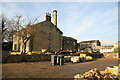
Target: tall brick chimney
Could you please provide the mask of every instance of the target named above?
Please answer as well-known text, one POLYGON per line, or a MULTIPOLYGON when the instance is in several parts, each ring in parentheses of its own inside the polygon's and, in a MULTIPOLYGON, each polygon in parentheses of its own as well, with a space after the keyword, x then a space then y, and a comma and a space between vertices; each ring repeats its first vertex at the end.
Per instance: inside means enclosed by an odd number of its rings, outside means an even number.
POLYGON ((47 13, 46 12, 46 17, 45 15, 46 21, 50 21, 51 23, 51 14, 47 13))
POLYGON ((53 12, 53 23, 57 28, 57 11, 55 9, 53 12))

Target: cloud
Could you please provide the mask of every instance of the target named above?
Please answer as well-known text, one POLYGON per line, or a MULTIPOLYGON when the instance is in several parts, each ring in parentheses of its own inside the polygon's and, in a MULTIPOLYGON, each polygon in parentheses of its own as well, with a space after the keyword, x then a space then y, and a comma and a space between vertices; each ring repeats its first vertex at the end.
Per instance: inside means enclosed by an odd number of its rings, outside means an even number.
MULTIPOLYGON (((49 0, 49 2, 118 2, 120 0, 49 0)), ((26 0, 28 1, 22 0, 2 0, 2 2, 48 2, 48 0, 26 0)))
POLYGON ((17 5, 19 4, 12 2, 14 3, 10 2, 6 2, 8 3, 2 3, 2 14, 3 14, 9 18, 10 19, 11 19, 18 15, 22 15, 22 16, 25 20, 26 17, 24 11, 17 5))
POLYGON ((84 7, 83 3, 84 4, 83 2, 82 6, 80 6, 78 5, 80 4, 76 5, 67 6, 66 10, 70 11, 65 15, 67 15, 66 19, 67 18, 65 26, 69 33, 67 34, 70 34, 74 36, 74 37, 78 35, 78 32, 85 30, 88 26, 89 27, 88 25, 92 24, 90 23, 86 24, 86 19, 88 21, 87 17, 85 18, 86 17, 82 15, 89 9, 90 5, 88 3, 86 6, 86 3, 84 7), (81 24, 86 26, 84 27, 85 26, 81 27, 79 25, 81 24), (83 20, 82 22, 80 21, 83 20), (79 28, 81 29, 78 29, 79 28))
MULTIPOLYGON (((38 20, 43 20, 45 15, 45 12, 52 12, 53 9, 57 9, 58 11, 58 24, 59 28, 61 28, 65 36, 70 36, 77 39, 78 41, 92 39, 98 39, 104 42, 102 43, 105 44, 106 44, 106 41, 104 40, 110 40, 109 43, 117 40, 117 37, 116 37, 118 33, 117 30, 117 22, 118 24, 117 16, 118 18, 117 13, 118 13, 117 6, 116 4, 112 5, 110 4, 112 3, 86 3, 80 2, 82 3, 3 3, 3 13, 10 17, 18 14, 22 14, 24 16, 28 15, 31 19, 34 17, 38 16, 41 18, 38 20), (23 5, 18 5, 18 4, 22 4, 23 5)), ((93 1, 95 0, 91 0, 93 1)))
MULTIPOLYGON (((72 35, 70 36, 74 37, 78 39, 78 41, 83 40, 83 38, 86 39, 100 39, 104 38, 106 41, 106 38, 110 38, 109 40, 113 37, 115 37, 110 35, 116 35, 117 37, 117 20, 118 22, 117 17, 118 17, 117 14, 118 13, 117 6, 112 8, 104 9, 103 10, 101 9, 91 11, 87 11, 93 7, 92 5, 86 5, 89 7, 84 7, 81 11, 81 12, 79 11, 80 9, 76 7, 76 9, 71 11, 70 14, 72 13, 73 17, 72 17, 70 22, 70 18, 68 18, 68 21, 66 25, 67 27, 67 31, 64 32, 68 32, 64 35, 72 35), (86 38, 84 37, 82 36, 86 36, 86 38), (73 13, 74 12, 76 13, 73 13), (87 13, 89 14, 86 14, 87 13), (91 36, 88 36, 89 35, 91 36), (95 36, 92 36, 93 35, 95 36)), ((115 41, 118 39, 116 38, 113 40, 115 41)), ((104 42, 103 43, 104 45, 104 42)))
POLYGON ((118 43, 113 40, 109 40, 107 39, 105 40, 101 40, 103 46, 111 45, 115 45, 113 44, 118 43))

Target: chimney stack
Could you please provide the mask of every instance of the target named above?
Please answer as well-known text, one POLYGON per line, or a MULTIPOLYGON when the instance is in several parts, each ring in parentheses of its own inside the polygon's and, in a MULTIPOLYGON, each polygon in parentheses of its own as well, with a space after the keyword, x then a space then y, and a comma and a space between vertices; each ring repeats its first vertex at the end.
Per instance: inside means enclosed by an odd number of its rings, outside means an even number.
POLYGON ((50 21, 51 23, 51 14, 47 13, 46 12, 46 17, 45 15, 46 21, 50 21))
POLYGON ((55 9, 53 12, 53 23, 57 28, 57 11, 55 9))

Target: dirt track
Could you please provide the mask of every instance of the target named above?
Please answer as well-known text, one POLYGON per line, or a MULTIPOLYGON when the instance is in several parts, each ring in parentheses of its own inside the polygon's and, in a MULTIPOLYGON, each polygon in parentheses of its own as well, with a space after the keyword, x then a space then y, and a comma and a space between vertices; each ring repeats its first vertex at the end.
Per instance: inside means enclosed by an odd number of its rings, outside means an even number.
POLYGON ((84 73, 84 72, 94 68, 97 68, 99 70, 104 70, 107 66, 118 65, 118 59, 108 58, 102 58, 104 59, 99 59, 95 61, 93 61, 82 63, 74 63, 68 62, 64 64, 66 65, 60 66, 51 66, 51 63, 49 62, 36 62, 20 63, 10 63, 4 64, 2 65, 3 69, 2 70, 3 72, 2 77, 5 78, 73 78, 74 75, 78 73, 84 73))

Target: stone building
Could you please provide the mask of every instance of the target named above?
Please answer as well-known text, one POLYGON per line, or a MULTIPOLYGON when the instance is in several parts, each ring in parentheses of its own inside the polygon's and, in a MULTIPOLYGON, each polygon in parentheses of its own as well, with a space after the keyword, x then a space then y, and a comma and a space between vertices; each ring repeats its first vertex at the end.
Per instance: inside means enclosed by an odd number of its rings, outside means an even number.
POLYGON ((63 36, 62 45, 62 50, 65 51, 77 51, 77 40, 71 37, 63 36))
POLYGON ((120 41, 116 43, 115 42, 114 48, 116 48, 120 47, 120 41))
POLYGON ((104 53, 114 52, 114 46, 94 46, 93 48, 92 46, 93 52, 97 52, 104 53))
POLYGON ((80 45, 80 50, 86 49, 87 48, 92 49, 92 47, 97 46, 101 46, 101 42, 98 40, 91 40, 89 41, 83 41, 79 43, 80 45))
MULTIPOLYGON (((55 9, 53 12, 53 22, 51 22, 51 14, 47 13, 46 12, 45 21, 43 21, 33 25, 30 26, 32 27, 36 30, 33 30, 32 34, 33 34, 29 41, 27 43, 26 48, 26 52, 33 51, 39 51, 43 49, 46 49, 47 51, 51 51, 53 52, 58 51, 62 49, 62 34, 63 34, 61 30, 57 27, 57 12, 55 9)), ((23 44, 20 37, 18 37, 15 33, 13 36, 13 51, 22 51, 23 44)))

